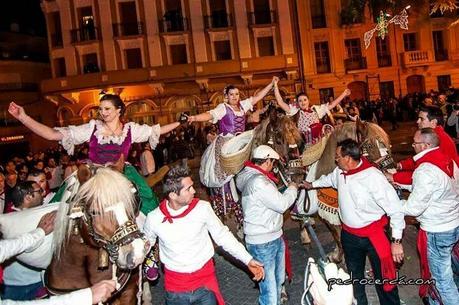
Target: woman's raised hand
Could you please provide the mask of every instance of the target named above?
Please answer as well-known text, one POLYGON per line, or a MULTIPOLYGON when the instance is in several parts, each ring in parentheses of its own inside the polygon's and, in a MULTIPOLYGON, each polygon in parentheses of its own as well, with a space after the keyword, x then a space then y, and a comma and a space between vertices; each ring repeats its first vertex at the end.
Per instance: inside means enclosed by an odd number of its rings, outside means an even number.
POLYGON ((18 105, 14 102, 11 102, 9 105, 8 112, 14 117, 19 120, 26 115, 24 108, 22 106, 18 105))
POLYGON ((344 96, 350 96, 351 92, 351 90, 347 88, 348 89, 345 89, 343 93, 346 95, 344 96))
POLYGON ((276 87, 278 85, 279 79, 277 76, 274 76, 272 79, 272 83, 273 87, 276 87))

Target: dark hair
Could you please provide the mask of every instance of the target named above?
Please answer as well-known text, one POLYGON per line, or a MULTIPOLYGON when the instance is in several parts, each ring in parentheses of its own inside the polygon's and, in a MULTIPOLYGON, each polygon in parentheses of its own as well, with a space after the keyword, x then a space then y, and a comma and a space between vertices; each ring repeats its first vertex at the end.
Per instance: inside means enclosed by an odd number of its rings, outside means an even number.
POLYGON ((443 114, 440 108, 433 106, 425 106, 420 108, 419 112, 423 112, 427 113, 427 118, 431 121, 434 119, 438 120, 437 121, 437 125, 439 126, 443 126, 444 124, 443 114))
POLYGON ((178 195, 183 186, 182 185, 182 180, 187 177, 190 177, 190 172, 187 166, 175 166, 168 172, 164 179, 163 186, 163 191, 168 197, 169 193, 175 193, 178 195))
POLYGON ((114 106, 116 109, 120 109, 120 116, 122 117, 124 114, 126 110, 126 107, 121 99, 119 95, 109 94, 105 94, 100 98, 100 102, 106 101, 110 101, 114 106))
POLYGON ((223 93, 224 95, 228 95, 229 91, 234 89, 238 89, 233 85, 228 85, 224 88, 223 93))
POLYGON ((33 181, 24 181, 19 183, 12 189, 12 191, 11 196, 13 205, 16 207, 21 207, 24 202, 24 200, 25 196, 33 193, 34 191, 33 185, 37 183, 33 181))
POLYGON ((359 161, 361 157, 361 153, 359 145, 355 140, 349 138, 344 140, 337 143, 337 147, 341 147, 341 153, 342 157, 349 156, 355 161, 359 161))
POLYGON ((300 96, 304 96, 303 95, 307 97, 308 99, 308 95, 303 91, 299 92, 295 97, 295 100, 298 102, 300 96))
POLYGON ((252 158, 251 161, 253 163, 256 165, 260 165, 267 161, 268 159, 252 158))
POLYGON ((419 130, 421 136, 424 142, 431 145, 433 147, 435 147, 439 146, 440 142, 439 138, 437 134, 433 128, 423 128, 419 130))
POLYGON ((46 175, 44 171, 43 170, 35 169, 37 168, 33 168, 29 171, 28 176, 36 177, 42 174, 45 175, 46 175))

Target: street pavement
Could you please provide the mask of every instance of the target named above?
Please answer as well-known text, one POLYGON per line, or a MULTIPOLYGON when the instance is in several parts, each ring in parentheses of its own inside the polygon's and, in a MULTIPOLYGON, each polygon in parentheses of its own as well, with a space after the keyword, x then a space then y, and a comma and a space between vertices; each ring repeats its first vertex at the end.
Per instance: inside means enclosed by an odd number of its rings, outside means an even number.
MULTIPOLYGON (((251 279, 244 267, 217 247, 217 254, 214 256, 219 284, 227 305, 257 305, 258 291, 256 285, 251 279)), ((285 217, 284 231, 291 253, 293 277, 286 287, 289 296, 288 305, 300 305, 302 294, 304 290, 304 271, 308 257, 319 258, 319 253, 317 248, 314 244, 304 245, 300 242, 299 224, 288 217, 285 217)), ((416 250, 416 228, 408 224, 404 234, 403 243, 405 254, 405 260, 399 271, 399 276, 406 276, 406 280, 419 278, 419 268, 416 250)), ((412 139, 416 126, 414 122, 400 123, 400 128, 394 132, 385 127, 391 138, 394 157, 397 161, 412 154, 412 139)), ((403 304, 410 305, 423 305, 418 295, 418 286, 399 286, 399 294, 403 304)), ((316 220, 315 230, 326 252, 332 251, 334 247, 334 242, 331 235, 324 225, 320 220, 316 220)), ((189 161, 192 171, 197 192, 196 196, 203 199, 208 198, 205 189, 200 186, 198 173, 199 165, 199 157, 189 161)), ((164 305, 163 275, 151 288, 153 305, 164 305)), ((374 286, 366 286, 369 305, 379 304, 374 286)), ((236 231, 233 219, 229 218, 227 223, 232 232, 236 231)), ((369 273, 371 269, 368 261, 366 269, 369 273)))

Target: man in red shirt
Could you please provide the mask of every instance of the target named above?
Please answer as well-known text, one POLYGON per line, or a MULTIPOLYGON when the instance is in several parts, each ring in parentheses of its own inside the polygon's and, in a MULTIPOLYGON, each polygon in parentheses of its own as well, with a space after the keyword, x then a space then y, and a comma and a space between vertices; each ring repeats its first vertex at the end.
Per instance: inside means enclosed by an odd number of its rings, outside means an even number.
MULTIPOLYGON (((439 138, 440 142, 439 148, 441 152, 455 161, 459 166, 459 160, 455 144, 452 138, 444 131, 443 126, 444 121, 442 112, 440 108, 432 106, 427 106, 420 109, 418 116, 417 124, 419 129, 426 128, 430 128, 434 129, 439 138)), ((398 172, 392 175, 390 174, 385 174, 389 181, 402 185, 412 185, 412 175, 415 168, 415 164, 413 159, 411 156, 410 158, 400 161, 397 165, 398 172)))

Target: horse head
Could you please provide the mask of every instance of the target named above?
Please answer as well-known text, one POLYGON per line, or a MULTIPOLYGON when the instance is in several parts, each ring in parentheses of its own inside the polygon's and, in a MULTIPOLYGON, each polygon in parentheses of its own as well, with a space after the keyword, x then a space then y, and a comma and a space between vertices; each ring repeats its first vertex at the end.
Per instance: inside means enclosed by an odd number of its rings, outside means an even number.
POLYGON ((136 190, 129 180, 120 173, 107 167, 84 166, 78 170, 77 176, 83 183, 78 190, 75 197, 69 205, 67 211, 59 211, 58 218, 61 222, 56 229, 58 239, 55 246, 55 251, 58 257, 66 240, 71 233, 79 232, 84 242, 92 246, 103 248, 108 252, 110 260, 122 269, 132 269, 142 263, 150 246, 137 226, 135 219, 138 209, 135 194, 136 190))
POLYGON ((299 146, 302 140, 301 135, 298 130, 294 121, 289 117, 283 114, 281 114, 275 106, 270 106, 268 109, 268 115, 255 130, 254 141, 254 147, 264 144, 270 146, 279 153, 284 162, 288 162, 290 159, 295 158, 295 148, 299 146))
POLYGON ((383 158, 383 168, 389 168, 393 166, 393 161, 390 155, 390 141, 387 134, 379 125, 369 122, 357 120, 356 122, 345 122, 341 128, 336 128, 329 138, 317 165, 316 178, 329 173, 333 171, 336 166, 334 157, 336 152, 337 143, 346 139, 349 138, 353 139, 359 143, 362 149, 362 154, 371 162, 380 163, 383 158), (386 151, 386 156, 381 155, 384 150, 386 151))

